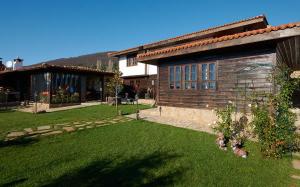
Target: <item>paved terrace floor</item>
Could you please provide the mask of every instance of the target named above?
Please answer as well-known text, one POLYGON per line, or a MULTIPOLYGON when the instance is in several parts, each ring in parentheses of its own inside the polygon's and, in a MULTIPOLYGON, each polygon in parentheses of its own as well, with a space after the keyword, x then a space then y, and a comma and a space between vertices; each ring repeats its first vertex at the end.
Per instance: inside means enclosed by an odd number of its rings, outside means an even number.
MULTIPOLYGON (((156 115, 157 108, 152 108, 150 109, 142 110, 139 115, 139 117, 140 119, 152 122, 169 125, 177 127, 191 129, 193 130, 206 132, 211 134, 215 134, 214 133, 210 125, 202 123, 201 122, 197 123, 194 121, 193 121, 186 119, 182 119, 180 120, 171 118, 171 117, 156 115)), ((136 119, 136 114, 132 114, 130 115, 126 116, 130 118, 136 119)))
MULTIPOLYGON (((72 109, 83 108, 87 107, 92 106, 103 104, 105 104, 105 102, 93 101, 94 102, 89 102, 81 103, 80 105, 76 105, 70 106, 61 107, 46 109, 44 110, 43 107, 39 102, 38 107, 38 111, 39 111, 43 110, 46 112, 54 112, 68 110, 72 109)), ((28 107, 24 107, 16 109, 17 110, 22 112, 26 112, 33 113, 35 109, 35 105, 34 104, 28 107)))

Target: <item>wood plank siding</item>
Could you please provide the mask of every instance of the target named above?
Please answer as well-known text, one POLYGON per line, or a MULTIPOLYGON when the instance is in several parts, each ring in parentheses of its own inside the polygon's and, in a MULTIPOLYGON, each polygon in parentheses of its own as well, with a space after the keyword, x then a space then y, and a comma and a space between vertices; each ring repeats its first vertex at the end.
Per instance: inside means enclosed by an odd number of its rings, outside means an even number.
POLYGON ((230 101, 237 102, 240 109, 244 107, 242 100, 244 99, 243 92, 246 90, 248 94, 250 90, 270 92, 272 87, 272 85, 267 79, 274 63, 276 59, 276 55, 275 50, 270 49, 259 52, 250 52, 244 53, 234 52, 221 55, 216 55, 209 57, 200 57, 195 55, 186 56, 180 59, 167 59, 159 61, 158 75, 159 79, 158 88, 159 94, 158 101, 158 105, 165 106, 169 106, 195 108, 208 108, 223 107, 230 101), (202 76, 201 65, 206 63, 207 64, 215 63, 216 89, 205 89, 201 88, 202 76), (184 84, 184 66, 193 64, 197 64, 197 89, 185 89, 184 84), (172 66, 181 66, 181 89, 171 89, 169 83, 169 72, 172 66))

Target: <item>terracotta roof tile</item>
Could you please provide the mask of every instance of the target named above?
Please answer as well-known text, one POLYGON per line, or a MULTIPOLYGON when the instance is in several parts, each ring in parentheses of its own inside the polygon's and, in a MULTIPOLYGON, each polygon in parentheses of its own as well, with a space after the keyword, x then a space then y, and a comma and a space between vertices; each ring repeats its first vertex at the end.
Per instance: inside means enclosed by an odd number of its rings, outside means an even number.
POLYGON ((170 42, 174 41, 179 40, 189 39, 193 37, 193 35, 197 34, 206 33, 204 32, 215 30, 223 27, 230 26, 236 24, 237 24, 254 20, 263 18, 266 19, 265 15, 257 15, 259 16, 252 17, 250 18, 237 21, 222 25, 198 31, 182 35, 176 37, 168 38, 169 39, 162 40, 155 42, 145 44, 135 47, 119 51, 110 53, 111 56, 113 56, 120 53, 125 53, 129 52, 133 50, 137 50, 136 51, 141 47, 146 47, 152 45, 159 45, 162 43, 166 42, 170 42))
POLYGON ((290 28, 298 27, 300 26, 300 22, 296 22, 298 23, 291 23, 278 26, 269 27, 267 28, 254 30, 230 35, 223 36, 218 38, 201 40, 195 41, 177 46, 160 49, 155 51, 151 51, 146 53, 139 54, 138 57, 139 58, 161 54, 173 52, 181 49, 185 49, 193 47, 201 46, 219 42, 236 39, 244 37, 266 33, 268 33, 274 31, 282 30, 290 28))
POLYGON ((253 20, 261 18, 265 18, 265 15, 258 15, 260 16, 256 16, 251 18, 245 19, 230 23, 219 26, 213 27, 206 29, 194 32, 188 34, 182 35, 175 37, 163 40, 160 40, 160 41, 147 44, 144 44, 144 46, 158 44, 165 41, 178 39, 181 38, 183 39, 188 38, 193 35, 196 34, 212 30, 228 26, 244 22, 253 20))

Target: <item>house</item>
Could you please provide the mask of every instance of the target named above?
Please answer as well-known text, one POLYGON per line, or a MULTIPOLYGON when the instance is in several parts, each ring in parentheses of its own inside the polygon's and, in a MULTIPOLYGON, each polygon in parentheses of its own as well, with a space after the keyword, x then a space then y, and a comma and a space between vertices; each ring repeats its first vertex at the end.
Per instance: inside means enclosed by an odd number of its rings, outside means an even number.
POLYGON ((98 54, 93 54, 76 57, 59 59, 40 63, 35 65, 19 67, 15 70, 5 70, 0 72, 0 87, 4 87, 14 93, 18 92, 19 96, 17 97, 7 98, 12 101, 17 99, 24 100, 36 101, 46 104, 46 108, 63 106, 77 104, 88 101, 95 100, 99 100, 104 101, 107 94, 106 83, 113 76, 112 69, 114 62, 114 60, 108 57, 106 53, 96 53, 98 54), (103 66, 101 70, 99 64, 103 66))
POLYGON ((300 23, 294 23, 275 26, 269 25, 267 19, 263 14, 255 17, 211 28, 172 38, 126 50, 125 51, 134 53, 137 61, 145 64, 157 66, 158 70, 157 79, 157 105, 162 116, 167 116, 177 119, 187 119, 208 124, 213 122, 216 118, 212 109, 226 106, 230 102, 235 102, 240 110, 245 109, 246 105, 244 101, 243 92, 254 91, 261 91, 270 92, 274 85, 268 81, 269 74, 273 66, 279 63, 284 63, 294 70, 299 70, 300 66, 300 54, 299 50, 300 42, 300 23))
POLYGON ((119 69, 122 73, 123 84, 131 89, 126 91, 130 93, 130 97, 134 97, 135 94, 138 94, 139 98, 154 98, 156 94, 156 84, 157 70, 157 66, 155 65, 147 64, 138 62, 136 57, 139 51, 139 47, 135 48, 122 51, 114 52, 110 54, 113 57, 117 57, 118 59, 119 69))

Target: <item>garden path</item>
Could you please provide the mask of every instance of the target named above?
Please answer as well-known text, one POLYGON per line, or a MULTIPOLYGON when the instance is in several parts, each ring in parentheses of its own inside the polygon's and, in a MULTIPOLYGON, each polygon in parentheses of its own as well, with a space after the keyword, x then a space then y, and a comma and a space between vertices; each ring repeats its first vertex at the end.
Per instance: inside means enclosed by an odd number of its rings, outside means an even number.
POLYGON ((41 126, 34 128, 30 128, 32 127, 25 128, 21 131, 12 131, 7 134, 5 140, 3 141, 11 141, 20 139, 25 138, 35 138, 39 137, 55 135, 77 131, 94 128, 121 123, 124 122, 131 121, 132 119, 121 116, 120 116, 113 118, 109 118, 93 121, 77 121, 58 124, 41 126))

